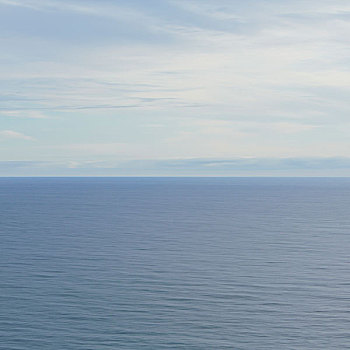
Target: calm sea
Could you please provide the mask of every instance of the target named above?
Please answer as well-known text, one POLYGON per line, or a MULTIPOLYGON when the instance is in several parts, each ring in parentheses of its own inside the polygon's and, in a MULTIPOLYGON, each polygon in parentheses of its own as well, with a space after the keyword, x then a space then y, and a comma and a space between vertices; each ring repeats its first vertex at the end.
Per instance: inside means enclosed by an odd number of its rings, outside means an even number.
POLYGON ((332 178, 14 178, 0 178, 0 185, 0 348, 6 350, 27 350, 190 349, 350 349, 350 179, 332 178))

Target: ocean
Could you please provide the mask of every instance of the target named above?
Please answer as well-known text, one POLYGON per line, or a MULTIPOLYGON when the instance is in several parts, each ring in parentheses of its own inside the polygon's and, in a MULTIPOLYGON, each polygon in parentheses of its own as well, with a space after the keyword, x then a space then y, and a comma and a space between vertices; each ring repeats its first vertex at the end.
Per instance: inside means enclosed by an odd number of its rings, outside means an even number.
POLYGON ((350 179, 344 178, 0 178, 0 350, 81 350, 234 349, 251 350, 266 349, 350 349, 350 179))

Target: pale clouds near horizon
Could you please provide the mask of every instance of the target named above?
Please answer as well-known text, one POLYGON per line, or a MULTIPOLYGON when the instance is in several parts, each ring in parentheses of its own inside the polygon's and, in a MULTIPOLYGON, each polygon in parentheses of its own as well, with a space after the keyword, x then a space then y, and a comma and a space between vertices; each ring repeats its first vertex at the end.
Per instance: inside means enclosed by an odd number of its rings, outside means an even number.
MULTIPOLYGON (((140 175, 145 160, 160 161, 183 159, 215 159, 332 158, 340 159, 350 157, 349 120, 350 60, 350 4, 346 1, 278 1, 178 0, 86 1, 0 0, 0 88, 0 130, 15 133, 1 138, 0 160, 22 162, 58 162, 71 168, 77 164, 94 167, 98 160, 111 164, 140 160, 140 175), (16 133, 36 142, 14 137, 16 133)), ((301 172, 306 162, 300 162, 301 172)))

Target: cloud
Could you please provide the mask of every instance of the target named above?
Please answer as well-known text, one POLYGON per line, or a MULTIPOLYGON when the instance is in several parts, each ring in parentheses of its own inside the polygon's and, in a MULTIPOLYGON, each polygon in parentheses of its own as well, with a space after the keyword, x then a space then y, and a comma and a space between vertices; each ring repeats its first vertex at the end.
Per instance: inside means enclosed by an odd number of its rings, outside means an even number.
POLYGON ((271 128, 281 133, 285 133, 290 134, 303 132, 310 131, 316 129, 320 127, 320 125, 314 125, 301 123, 283 122, 279 122, 275 123, 272 123, 271 128))
MULTIPOLYGON (((30 108, 54 110, 131 108, 135 107, 176 108, 206 104, 202 109, 205 114, 208 104, 212 110, 219 109, 220 113, 249 116, 257 111, 267 110, 271 113, 291 112, 302 105, 307 109, 322 110, 324 101, 305 101, 305 92, 298 94, 295 89, 287 94, 282 87, 303 85, 308 92, 313 92, 313 87, 333 83, 335 87, 348 84, 348 74, 341 72, 334 62, 341 58, 347 63, 347 53, 341 50, 342 42, 322 35, 327 30, 317 22, 298 24, 296 18, 286 14, 296 12, 294 16, 302 15, 307 8, 306 16, 311 16, 310 5, 288 3, 275 9, 276 3, 260 5, 258 1, 250 1, 250 12, 242 5, 225 0, 220 6, 211 1, 200 2, 196 1, 153 1, 146 6, 141 0, 128 3, 103 1, 97 3, 76 1, 31 1, 25 3, 46 8, 53 8, 80 14, 84 17, 75 18, 73 29, 84 24, 91 15, 95 17, 121 13, 127 22, 112 31, 102 27, 94 33, 101 40, 97 45, 90 35, 92 30, 83 30, 79 35, 89 39, 84 47, 74 48, 69 44, 71 36, 65 33, 58 43, 45 36, 46 30, 30 38, 31 43, 39 38, 45 42, 45 53, 40 53, 39 57, 29 58, 36 50, 26 50, 27 60, 18 72, 18 77, 31 76, 24 87, 14 86, 11 90, 22 90, 23 96, 32 98, 32 102, 16 103, 18 108, 30 108), (158 44, 151 38, 135 35, 140 41, 133 41, 127 32, 136 20, 174 38, 158 44), (237 30, 227 27, 219 28, 224 14, 228 15, 227 22, 232 22, 232 17, 238 18, 242 26, 255 27, 254 31, 237 30), (117 87, 97 85, 106 78, 112 83, 123 84, 117 87), (124 35, 126 43, 122 44, 113 38, 124 35), (328 60, 333 69, 319 68, 328 60), (38 76, 46 77, 46 83, 37 83, 38 76), (313 67, 314 72, 300 68, 308 64, 313 67), (156 89, 142 85, 150 82, 159 88, 156 89), (64 83, 58 77, 74 77, 64 83), (132 86, 143 90, 138 94, 131 90, 132 86), (80 78, 84 76, 91 78, 90 82, 80 78), (322 39, 322 44, 309 44, 315 42, 322 39), (181 16, 176 16, 174 10, 181 12, 181 16), (63 49, 57 52, 57 46, 63 49), (305 36, 310 36, 306 43, 305 36), (332 50, 327 49, 332 44, 332 50)), ((326 12, 330 6, 324 1, 317 7, 317 11, 326 12)), ((13 69, 9 71, 12 78, 15 74, 13 69)), ((62 13, 53 12, 55 18, 62 13)), ((14 41, 20 40, 16 34, 14 41)), ((18 6, 23 2, 15 1, 18 6)), ((8 82, 4 82, 4 87, 8 86, 8 82)), ((80 46, 85 39, 78 42, 80 46)), ((41 41, 37 47, 43 46, 41 41)))
POLYGON ((154 160, 150 159, 115 161, 21 161, 0 161, 0 176, 115 176, 350 176, 350 158, 333 157, 325 158, 249 158, 213 159, 162 159, 154 160))
MULTIPOLYGON (((91 154, 92 160, 125 159, 195 158, 286 157, 348 156, 350 147, 348 117, 350 110, 348 100, 350 79, 348 40, 350 5, 341 0, 280 1, 238 0, 156 0, 107 1, 49 0, 0 0, 1 51, 0 56, 0 112, 3 129, 26 130, 34 135, 44 135, 30 148, 20 143, 8 142, 2 156, 8 158, 9 154, 24 159, 46 157, 72 161, 71 168, 78 168, 91 154)), ((0 134, 1 138, 29 139, 30 135, 0 134)), ((213 164, 204 168, 217 169, 213 164)))
POLYGON ((91 155, 118 155, 125 153, 125 149, 128 145, 121 143, 87 143, 83 144, 70 144, 57 147, 60 149, 67 150, 72 154, 91 155))
POLYGON ((3 116, 12 118, 16 118, 35 119, 48 119, 49 117, 45 114, 40 111, 30 110, 23 110, 25 111, 19 110, 1 110, 1 106, 0 108, 0 116, 3 116))
POLYGON ((154 43, 164 43, 170 40, 169 34, 155 25, 157 17, 147 15, 144 11, 140 11, 137 6, 126 6, 122 3, 112 3, 108 1, 100 1, 99 3, 75 1, 25 1, 27 2, 1 0, 2 10, 0 14, 0 18, 6 27, 6 32, 24 35, 29 38, 39 37, 45 40, 51 40, 58 43, 64 42, 80 46, 113 42, 123 44, 130 42, 140 42, 148 40, 154 43), (7 17, 13 17, 10 22, 7 17))
POLYGON ((35 140, 33 137, 26 135, 22 133, 11 130, 3 130, 1 131, 0 132, 0 138, 3 139, 15 139, 31 141, 35 140))

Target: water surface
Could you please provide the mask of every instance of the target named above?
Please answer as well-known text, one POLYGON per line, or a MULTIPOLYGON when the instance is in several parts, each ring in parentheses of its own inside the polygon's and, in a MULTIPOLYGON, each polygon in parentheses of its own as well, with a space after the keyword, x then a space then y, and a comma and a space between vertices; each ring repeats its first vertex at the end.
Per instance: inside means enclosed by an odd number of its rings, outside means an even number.
POLYGON ((8 350, 32 350, 183 349, 350 349, 350 276, 349 263, 350 241, 350 179, 250 178, 1 178, 0 183, 0 288, 0 348, 8 350))

